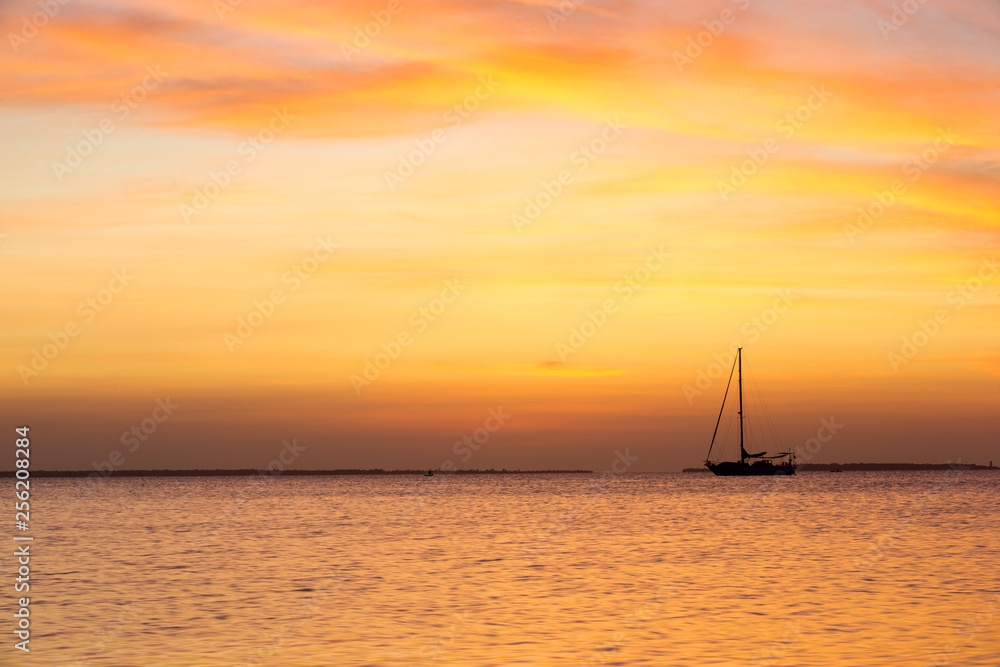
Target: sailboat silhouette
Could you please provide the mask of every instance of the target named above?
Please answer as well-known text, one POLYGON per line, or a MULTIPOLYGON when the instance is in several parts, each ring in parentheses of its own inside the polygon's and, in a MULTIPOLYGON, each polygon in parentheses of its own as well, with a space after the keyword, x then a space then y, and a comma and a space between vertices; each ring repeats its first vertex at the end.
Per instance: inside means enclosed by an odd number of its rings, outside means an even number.
POLYGON ((766 452, 748 453, 745 447, 745 436, 742 379, 742 346, 737 351, 734 367, 731 371, 722 405, 705 463, 709 470, 719 476, 793 475, 795 470, 794 454, 790 451, 767 457, 766 452), (733 370, 738 370, 740 449, 740 459, 736 461, 712 461, 711 456, 732 378, 733 370), (776 464, 775 460, 787 459, 776 464))

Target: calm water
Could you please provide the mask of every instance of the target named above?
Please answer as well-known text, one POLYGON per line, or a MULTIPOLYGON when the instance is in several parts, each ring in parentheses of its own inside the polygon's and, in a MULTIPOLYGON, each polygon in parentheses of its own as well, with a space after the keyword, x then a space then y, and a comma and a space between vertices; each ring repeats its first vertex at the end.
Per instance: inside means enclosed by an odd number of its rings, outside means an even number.
MULTIPOLYGON (((604 480, 591 475, 511 475, 451 477, 191 478, 113 480, 87 490, 79 480, 33 480, 32 653, 26 658, 6 645, 0 649, 0 664, 121 666, 313 665, 1000 665, 1000 473, 802 473, 792 478, 724 479, 698 474, 626 474, 604 480)), ((3 497, 11 497, 11 480, 3 481, 3 497)))

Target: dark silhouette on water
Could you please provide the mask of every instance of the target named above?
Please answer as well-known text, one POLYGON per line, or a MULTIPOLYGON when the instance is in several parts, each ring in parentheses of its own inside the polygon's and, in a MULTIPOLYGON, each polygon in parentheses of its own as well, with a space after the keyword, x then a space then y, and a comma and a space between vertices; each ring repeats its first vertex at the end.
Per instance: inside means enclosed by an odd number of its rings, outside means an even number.
POLYGON ((424 476, 433 476, 434 474, 433 469, 428 469, 428 470, 425 474, 424 472, 424 476))
MULTIPOLYGON (((834 463, 830 464, 812 463, 796 464, 796 472, 856 472, 911 471, 952 471, 956 470, 969 471, 1000 471, 1000 467, 975 464, 945 463, 940 464, 922 463, 834 463)), ((685 473, 710 473, 706 467, 688 467, 681 471, 685 473)))
MULTIPOLYGON (((143 469, 117 470, 110 471, 80 470, 31 470, 31 476, 53 478, 160 477, 280 476, 282 477, 295 476, 416 475, 425 474, 422 470, 406 469, 298 469, 276 470, 238 469, 143 469)), ((572 470, 552 469, 530 470, 459 469, 447 471, 439 471, 439 474, 456 475, 545 474, 594 474, 592 470, 572 470)), ((0 470, 0 478, 15 477, 15 470, 0 470)))
POLYGON ((765 451, 752 454, 747 452, 745 448, 744 410, 743 403, 741 347, 739 347, 730 375, 722 405, 705 463, 706 467, 718 476, 793 475, 796 469, 793 452, 787 452, 772 456, 767 456, 765 451), (739 406, 740 454, 740 461, 729 461, 713 462, 710 457, 721 420, 732 379, 733 371, 738 369, 739 406), (774 460, 787 458, 785 461, 775 464, 774 460))

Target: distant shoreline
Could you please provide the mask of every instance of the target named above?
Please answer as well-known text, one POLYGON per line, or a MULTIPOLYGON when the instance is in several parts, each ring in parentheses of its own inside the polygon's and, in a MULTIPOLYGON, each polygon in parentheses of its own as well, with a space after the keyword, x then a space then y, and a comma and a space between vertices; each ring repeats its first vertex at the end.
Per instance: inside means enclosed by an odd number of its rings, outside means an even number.
MULTIPOLYGON (((119 477, 163 477, 252 476, 256 475, 277 476, 339 476, 362 475, 426 475, 427 470, 341 469, 327 470, 303 470, 297 469, 278 471, 247 469, 159 469, 155 470, 115 470, 110 472, 91 470, 31 470, 30 477, 37 478, 119 477)), ((593 474, 592 470, 519 470, 472 469, 446 471, 434 470, 434 476, 450 475, 491 474, 593 474)), ((14 477, 15 471, 0 471, 0 477, 14 477)))
MULTIPOLYGON (((797 470, 806 472, 811 471, 912 471, 924 470, 937 471, 960 470, 1000 470, 1000 467, 972 464, 947 463, 943 464, 887 463, 847 463, 843 464, 834 463, 830 464, 797 464, 797 470)), ((706 473, 710 472, 706 467, 684 468, 681 472, 688 473, 706 473)))
MULTIPOLYGON (((427 470, 343 469, 319 470, 308 470, 298 469, 279 471, 248 469, 154 469, 150 470, 117 470, 109 472, 92 470, 33 470, 29 473, 32 478, 134 477, 229 477, 264 476, 363 476, 396 475, 426 476, 427 470)), ((972 464, 861 463, 835 464, 799 464, 796 469, 803 472, 846 471, 933 471, 965 470, 1000 471, 1000 467, 972 464)), ((594 474, 593 470, 544 470, 471 469, 447 471, 435 470, 433 476, 460 475, 545 474, 561 475, 566 474, 594 474)), ((682 473, 711 473, 706 467, 691 467, 682 469, 682 473)), ((0 478, 11 478, 15 476, 15 471, 0 471, 0 478)))

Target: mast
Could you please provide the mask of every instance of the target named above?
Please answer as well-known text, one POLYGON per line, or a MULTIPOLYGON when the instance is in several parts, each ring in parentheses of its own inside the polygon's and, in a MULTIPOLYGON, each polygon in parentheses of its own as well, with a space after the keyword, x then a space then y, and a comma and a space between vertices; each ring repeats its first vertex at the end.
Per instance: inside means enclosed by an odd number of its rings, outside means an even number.
POLYGON ((737 359, 735 357, 727 383, 727 384, 719 414, 710 445, 710 448, 706 457, 706 463, 710 460, 711 452, 714 445, 714 441, 717 435, 722 416, 725 408, 725 404, 731 385, 732 376, 735 371, 737 359))
POLYGON ((738 350, 737 360, 739 373, 738 377, 739 399, 740 436, 741 458, 742 463, 746 457, 746 451, 744 447, 744 426, 743 403, 742 380, 742 369, 741 356, 742 346, 738 350))

